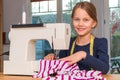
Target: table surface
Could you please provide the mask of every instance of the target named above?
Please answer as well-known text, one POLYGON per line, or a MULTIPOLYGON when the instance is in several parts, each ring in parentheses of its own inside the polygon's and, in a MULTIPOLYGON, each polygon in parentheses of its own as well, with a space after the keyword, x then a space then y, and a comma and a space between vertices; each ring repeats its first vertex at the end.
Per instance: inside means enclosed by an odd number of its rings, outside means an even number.
MULTIPOLYGON (((5 75, 1 73, 0 74, 0 80, 42 80, 41 78, 35 79, 37 78, 32 78, 32 76, 17 76, 5 75)), ((102 76, 104 77, 108 80, 120 80, 120 74, 107 74, 102 76)))

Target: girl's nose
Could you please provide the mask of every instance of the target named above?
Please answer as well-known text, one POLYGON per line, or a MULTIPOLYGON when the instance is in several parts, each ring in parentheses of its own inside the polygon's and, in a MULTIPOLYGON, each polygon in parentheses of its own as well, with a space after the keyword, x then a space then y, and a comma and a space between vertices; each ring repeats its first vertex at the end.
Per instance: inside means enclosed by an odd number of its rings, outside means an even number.
POLYGON ((78 25, 81 26, 83 25, 83 21, 79 20, 78 25))

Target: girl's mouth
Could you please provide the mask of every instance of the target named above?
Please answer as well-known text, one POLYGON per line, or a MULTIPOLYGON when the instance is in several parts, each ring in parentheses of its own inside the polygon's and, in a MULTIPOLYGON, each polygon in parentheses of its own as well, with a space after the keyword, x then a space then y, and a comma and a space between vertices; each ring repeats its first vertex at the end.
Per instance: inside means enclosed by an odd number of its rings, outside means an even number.
POLYGON ((86 29, 82 28, 77 28, 78 31, 84 31, 86 29))

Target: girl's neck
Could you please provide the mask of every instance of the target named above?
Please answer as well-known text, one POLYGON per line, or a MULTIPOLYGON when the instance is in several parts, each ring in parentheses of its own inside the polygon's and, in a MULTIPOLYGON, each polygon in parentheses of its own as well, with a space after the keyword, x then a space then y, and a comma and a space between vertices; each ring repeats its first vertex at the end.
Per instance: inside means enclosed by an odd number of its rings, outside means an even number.
POLYGON ((76 44, 81 46, 86 45, 90 43, 90 40, 91 34, 84 36, 77 36, 76 40, 76 44))

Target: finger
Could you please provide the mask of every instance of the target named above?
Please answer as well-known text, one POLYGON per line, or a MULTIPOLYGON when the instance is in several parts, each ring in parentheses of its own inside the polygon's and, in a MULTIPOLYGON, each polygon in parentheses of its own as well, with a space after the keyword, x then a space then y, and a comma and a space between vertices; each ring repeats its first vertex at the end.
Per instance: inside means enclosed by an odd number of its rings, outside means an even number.
POLYGON ((68 65, 73 65, 75 63, 71 61, 70 62, 69 60, 68 65))
POLYGON ((54 54, 52 57, 52 60, 56 59, 55 58, 54 54))
POLYGON ((63 58, 59 59, 59 60, 64 61, 72 61, 67 57, 63 58))
POLYGON ((52 59, 50 55, 48 56, 48 60, 51 60, 52 59))
POLYGON ((55 58, 56 57, 52 54, 53 55, 49 55, 49 60, 54 60, 55 58))
POLYGON ((45 60, 47 60, 47 57, 44 57, 45 60))
POLYGON ((50 60, 50 55, 48 55, 43 58, 46 60, 50 60))
POLYGON ((49 60, 53 60, 53 56, 51 56, 53 55, 49 56, 49 60))

